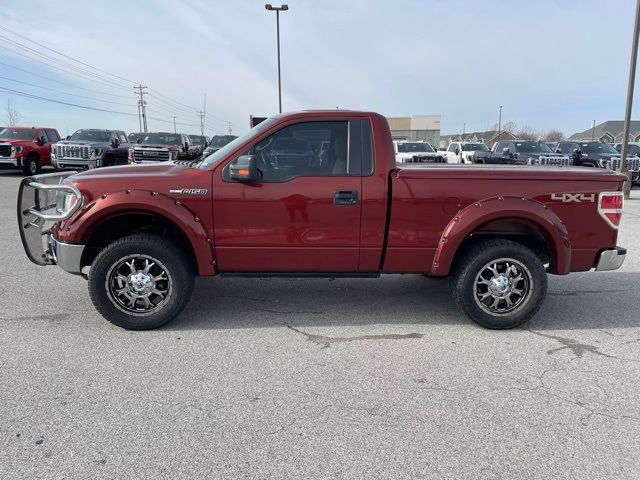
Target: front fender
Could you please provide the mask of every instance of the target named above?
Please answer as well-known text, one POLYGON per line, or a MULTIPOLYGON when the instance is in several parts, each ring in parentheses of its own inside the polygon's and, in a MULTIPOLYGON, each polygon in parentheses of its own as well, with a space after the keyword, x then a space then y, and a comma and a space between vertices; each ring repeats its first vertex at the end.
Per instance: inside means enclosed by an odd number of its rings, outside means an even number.
POLYGON ((59 224, 54 232, 59 241, 81 244, 87 244, 92 233, 105 221, 118 215, 135 214, 150 214, 166 219, 178 227, 185 235, 191 244, 195 254, 200 275, 215 275, 213 243, 206 229, 201 220, 181 202, 161 193, 139 190, 127 190, 103 195, 83 207, 73 216, 59 224))
POLYGON ((536 226, 552 249, 553 257, 551 273, 566 274, 570 273, 571 249, 567 228, 555 213, 541 202, 523 197, 504 196, 492 198, 473 203, 462 210, 452 219, 444 230, 435 253, 431 271, 432 276, 443 276, 448 275, 455 256, 463 240, 483 225, 495 220, 523 220, 536 226))

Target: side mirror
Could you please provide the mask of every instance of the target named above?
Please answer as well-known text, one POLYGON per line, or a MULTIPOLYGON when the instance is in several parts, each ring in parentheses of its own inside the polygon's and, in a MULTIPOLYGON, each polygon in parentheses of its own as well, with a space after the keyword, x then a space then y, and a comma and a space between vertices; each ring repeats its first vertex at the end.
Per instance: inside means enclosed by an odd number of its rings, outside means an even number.
POLYGON ((67 140, 71 140, 69 139, 71 138, 68 134, 65 139, 67 140))
POLYGON ((459 147, 458 149, 457 147, 454 152, 456 154, 454 155, 459 155, 460 151, 459 147))
POLYGON ((558 146, 555 150, 555 153, 562 153, 562 149, 559 147, 558 146))
POLYGON ((573 154, 577 157, 578 157, 582 155, 582 151, 581 150, 576 148, 576 149, 573 150, 573 154))
POLYGON ((40 146, 42 146, 46 144, 47 142, 44 136, 41 136, 37 138, 36 143, 40 146))
POLYGON ((231 179, 234 180, 244 182, 254 182, 258 180, 256 158, 252 155, 243 155, 239 157, 229 165, 231 179))
POLYGON ((136 139, 136 143, 140 144, 142 142, 142 138, 140 137, 139 137, 136 139))
POLYGON ((120 142, 118 138, 114 138, 114 141, 113 139, 112 144, 113 148, 117 148, 120 144, 120 142))
POLYGON ((188 142, 185 142, 183 148, 184 151, 187 152, 188 152, 189 148, 189 146, 188 142))

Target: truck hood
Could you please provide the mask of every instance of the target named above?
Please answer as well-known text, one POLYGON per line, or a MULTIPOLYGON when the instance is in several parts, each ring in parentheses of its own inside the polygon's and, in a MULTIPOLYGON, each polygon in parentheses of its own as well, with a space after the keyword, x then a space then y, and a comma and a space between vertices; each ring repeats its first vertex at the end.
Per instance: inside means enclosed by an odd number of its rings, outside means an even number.
POLYGON ((180 191, 184 189, 206 190, 207 195, 210 195, 211 183, 211 172, 176 164, 171 161, 167 162, 109 167, 105 168, 88 170, 68 177, 65 182, 73 185, 79 189, 88 202, 100 196, 131 190, 153 191, 176 198, 181 197, 180 191))

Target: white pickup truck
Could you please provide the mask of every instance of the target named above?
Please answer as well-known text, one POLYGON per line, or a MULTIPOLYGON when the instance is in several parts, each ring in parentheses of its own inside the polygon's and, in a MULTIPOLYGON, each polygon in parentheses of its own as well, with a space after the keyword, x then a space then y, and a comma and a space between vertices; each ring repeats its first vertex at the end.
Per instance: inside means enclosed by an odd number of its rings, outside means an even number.
POLYGON ((445 163, 444 156, 434 150, 430 144, 425 141, 413 141, 393 140, 396 163, 445 163))
POLYGON ((461 164, 459 163, 469 164, 474 163, 472 158, 475 152, 479 151, 486 152, 490 151, 484 143, 464 142, 451 142, 446 151, 444 150, 439 150, 438 153, 444 156, 447 163, 461 164))

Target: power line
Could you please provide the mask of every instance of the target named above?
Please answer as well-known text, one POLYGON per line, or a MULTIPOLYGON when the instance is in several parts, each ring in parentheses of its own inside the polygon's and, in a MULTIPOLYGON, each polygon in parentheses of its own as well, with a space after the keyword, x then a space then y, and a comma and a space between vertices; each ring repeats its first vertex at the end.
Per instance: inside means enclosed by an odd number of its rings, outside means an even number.
POLYGON ((131 116, 136 116, 136 114, 131 113, 98 108, 61 101, 40 96, 24 92, 18 91, 4 87, 0 87, 0 90, 16 95, 29 98, 38 99, 44 101, 66 105, 84 109, 104 112, 124 115, 131 116))
POLYGON ((49 47, 46 46, 34 40, 24 36, 4 26, 0 25, 0 29, 4 30, 18 37, 31 42, 39 46, 57 54, 63 57, 74 61, 80 64, 107 74, 119 79, 130 83, 135 84, 136 82, 119 76, 96 67, 83 62, 49 47))
POLYGON ((0 61, 0 65, 14 69, 28 74, 40 78, 69 87, 94 93, 106 95, 113 97, 124 98, 130 98, 130 96, 121 95, 103 91, 90 89, 85 87, 83 87, 70 83, 39 74, 31 72, 31 71, 0 61))
POLYGON ((93 97, 89 97, 72 93, 66 92, 56 89, 35 84, 14 79, 8 77, 0 76, 0 79, 9 81, 21 84, 38 88, 55 92, 60 94, 72 96, 80 98, 92 100, 107 103, 118 105, 126 106, 130 106, 130 104, 119 102, 115 102, 107 100, 99 99, 93 97))

